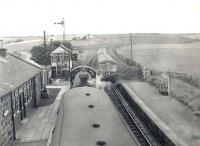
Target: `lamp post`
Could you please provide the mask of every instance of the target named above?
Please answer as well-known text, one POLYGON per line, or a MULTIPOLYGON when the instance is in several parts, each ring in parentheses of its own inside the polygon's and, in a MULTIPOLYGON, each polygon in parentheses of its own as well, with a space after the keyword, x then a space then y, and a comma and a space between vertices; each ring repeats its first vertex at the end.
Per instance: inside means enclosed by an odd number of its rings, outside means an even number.
POLYGON ((62 25, 63 29, 63 44, 65 41, 65 19, 63 17, 61 22, 54 22, 54 24, 57 24, 62 25))
POLYGON ((133 61, 134 61, 133 54, 133 46, 132 37, 132 33, 130 33, 130 37, 131 49, 131 56, 133 61))

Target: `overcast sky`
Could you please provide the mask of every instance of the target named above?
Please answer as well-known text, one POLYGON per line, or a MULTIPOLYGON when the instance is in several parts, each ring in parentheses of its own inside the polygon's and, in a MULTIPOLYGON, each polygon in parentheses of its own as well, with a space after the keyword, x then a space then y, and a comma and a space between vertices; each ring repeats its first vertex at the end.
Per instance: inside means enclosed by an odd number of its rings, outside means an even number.
POLYGON ((54 21, 58 21, 65 17, 66 25, 66 34, 83 34, 112 33, 157 32, 196 32, 200 33, 200 0, 0 0, 0 36, 8 36, 31 35, 42 35, 43 30, 47 30, 47 34, 62 34, 62 27, 54 25, 54 21))

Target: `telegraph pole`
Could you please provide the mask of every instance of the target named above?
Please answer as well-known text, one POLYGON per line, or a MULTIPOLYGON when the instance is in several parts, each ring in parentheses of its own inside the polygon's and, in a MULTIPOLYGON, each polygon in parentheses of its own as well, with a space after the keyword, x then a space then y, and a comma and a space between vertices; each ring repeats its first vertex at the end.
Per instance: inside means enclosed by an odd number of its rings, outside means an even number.
POLYGON ((46 43, 46 33, 44 29, 44 46, 45 50, 47 50, 46 43))
POLYGON ((168 96, 171 96, 171 82, 170 75, 168 75, 168 96))
POLYGON ((131 53, 132 57, 131 55, 133 61, 134 61, 133 58, 134 60, 133 55, 133 50, 132 37, 132 33, 130 33, 130 37, 131 47, 131 53))
POLYGON ((50 44, 51 52, 53 50, 52 43, 53 39, 50 39, 50 44))

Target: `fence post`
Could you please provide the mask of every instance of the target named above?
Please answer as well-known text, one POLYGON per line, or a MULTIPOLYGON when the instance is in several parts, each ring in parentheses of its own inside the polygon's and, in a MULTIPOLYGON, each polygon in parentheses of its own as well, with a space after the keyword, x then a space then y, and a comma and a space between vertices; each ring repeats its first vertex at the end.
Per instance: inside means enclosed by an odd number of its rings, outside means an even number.
POLYGON ((171 96, 171 85, 170 82, 171 84, 170 79, 170 75, 168 75, 168 95, 171 96))

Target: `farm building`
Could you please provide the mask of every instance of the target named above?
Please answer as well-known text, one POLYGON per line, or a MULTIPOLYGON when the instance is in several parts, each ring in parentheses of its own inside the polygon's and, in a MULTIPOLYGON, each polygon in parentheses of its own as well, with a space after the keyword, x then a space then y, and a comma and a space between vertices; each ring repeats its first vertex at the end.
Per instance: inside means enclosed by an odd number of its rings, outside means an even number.
POLYGON ((16 132, 20 127, 21 121, 27 117, 33 109, 37 107, 41 97, 41 90, 46 82, 43 73, 43 68, 19 58, 14 55, 7 53, 7 50, 1 48, 0 51, 0 124, 0 145, 5 146, 9 145, 16 137, 16 132))

